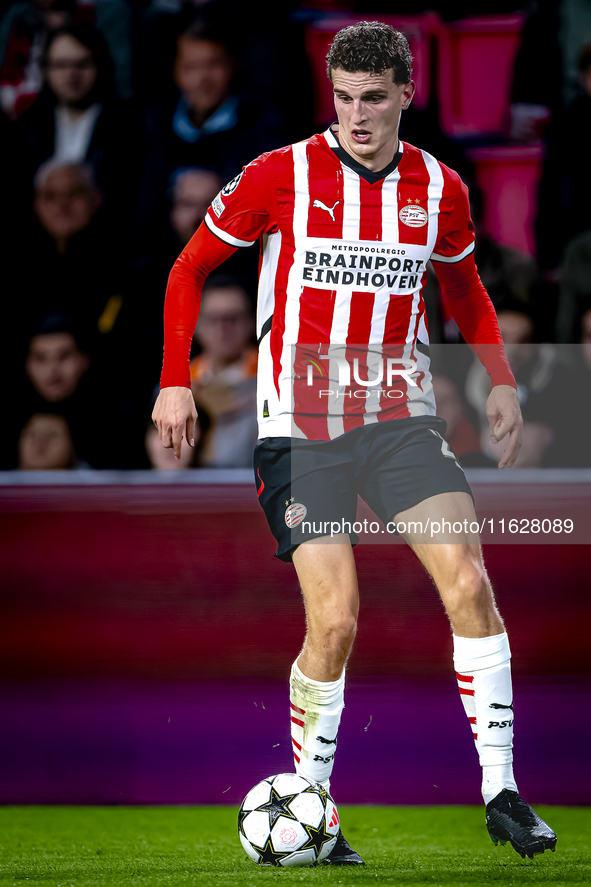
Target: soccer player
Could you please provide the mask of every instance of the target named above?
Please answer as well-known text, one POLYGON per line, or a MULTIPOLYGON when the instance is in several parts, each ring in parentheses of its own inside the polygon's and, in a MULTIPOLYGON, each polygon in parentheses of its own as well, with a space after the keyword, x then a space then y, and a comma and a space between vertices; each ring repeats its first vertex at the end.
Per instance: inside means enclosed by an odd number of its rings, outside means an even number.
MULTIPOLYGON (((484 364, 493 384, 487 407, 491 437, 507 443, 498 468, 511 467, 519 452, 522 424, 513 375, 507 363, 494 310, 477 274, 467 189, 456 174, 424 151, 398 141, 398 120, 413 98, 411 58, 405 36, 380 22, 362 22, 337 33, 327 56, 338 122, 320 135, 254 159, 215 197, 204 222, 172 268, 165 302, 165 351, 161 390, 153 415, 164 446, 179 451, 183 433, 191 442, 196 414, 190 390, 189 354, 204 277, 235 250, 262 240, 257 329, 259 339, 258 400, 259 440, 254 459, 258 496, 278 545, 276 557, 294 563, 305 601, 308 633, 291 673, 291 728, 296 771, 328 788, 344 701, 344 668, 354 640, 359 604, 353 551, 356 502, 359 493, 385 524, 395 523, 434 580, 452 625, 457 681, 480 758, 487 827, 494 843, 509 841, 522 856, 555 848, 556 835, 518 795, 512 769, 513 704, 509 643, 484 566, 477 534, 468 531, 476 516, 469 484, 445 438, 445 423, 436 417, 427 352, 428 332, 422 293, 427 262, 432 260, 459 330, 484 364), (430 521, 461 525, 466 531, 442 535, 431 545, 417 523, 430 521)), ((341 835, 327 862, 352 865, 364 862, 341 835)))

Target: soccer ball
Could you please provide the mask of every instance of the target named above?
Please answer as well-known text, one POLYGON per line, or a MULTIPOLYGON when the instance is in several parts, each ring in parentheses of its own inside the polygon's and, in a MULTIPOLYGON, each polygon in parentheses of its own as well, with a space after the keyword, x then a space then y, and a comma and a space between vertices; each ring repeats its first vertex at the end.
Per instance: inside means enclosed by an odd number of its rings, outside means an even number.
POLYGON ((284 866, 308 866, 324 859, 334 847, 340 827, 337 808, 329 794, 322 786, 294 773, 287 773, 269 777, 260 782, 248 793, 241 806, 238 817, 238 830, 241 843, 248 856, 260 865, 284 866))

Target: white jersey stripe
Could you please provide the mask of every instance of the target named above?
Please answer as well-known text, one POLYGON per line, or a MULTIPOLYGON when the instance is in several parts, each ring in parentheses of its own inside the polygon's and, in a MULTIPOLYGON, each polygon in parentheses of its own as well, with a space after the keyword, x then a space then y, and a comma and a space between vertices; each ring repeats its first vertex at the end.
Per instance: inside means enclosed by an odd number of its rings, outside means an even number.
POLYGON ((343 226, 342 239, 355 241, 359 240, 360 232, 360 177, 346 165, 341 164, 343 172, 343 226))
POLYGON ((398 207, 398 184, 400 180, 400 173, 398 167, 394 172, 389 175, 384 181, 382 189, 382 242, 390 244, 397 244, 399 240, 398 207))
MULTIPOLYGON (((343 232, 342 236, 344 240, 358 241, 360 234, 360 177, 348 167, 342 164, 343 176, 343 232)), ((335 293, 335 303, 330 336, 331 350, 344 359, 349 325, 352 292, 350 288, 338 288, 335 293)), ((331 439, 344 433, 344 409, 345 399, 341 397, 336 399, 328 398, 328 428, 331 439)), ((338 369, 336 361, 330 361, 330 379, 338 379, 338 369)), ((333 390, 338 391, 338 385, 333 390)))
POLYGON ((443 185, 444 183, 442 170, 438 161, 425 151, 421 151, 422 156, 430 179, 428 187, 428 230, 427 247, 430 254, 434 248, 437 240, 439 225, 439 207, 443 191, 443 185))
POLYGON ((331 148, 335 148, 339 147, 339 143, 337 139, 333 133, 330 127, 323 134, 328 144, 331 148))
POLYGON ((275 283, 282 242, 282 234, 280 230, 272 234, 263 236, 263 256, 259 280, 257 307, 256 336, 258 341, 261 334, 263 325, 274 312, 275 298, 275 283))
MULTIPOLYGON (((415 343, 419 335, 426 337, 426 328, 423 317, 420 313, 421 287, 414 294, 405 346, 403 352, 403 360, 409 360, 414 359, 417 365, 415 379, 421 370, 425 373, 422 383, 422 387, 407 385, 408 409, 410 416, 424 415, 424 404, 426 400, 435 412, 428 358, 415 348, 415 343)), ((430 253, 437 241, 439 225, 439 207, 442 196, 444 180, 440 165, 432 156, 425 151, 421 152, 429 176, 428 195, 428 226, 427 247, 430 253)))
MULTIPOLYGON (((290 269, 286 291, 285 324, 279 383, 282 412, 293 413, 292 401, 293 397, 292 382, 294 372, 295 346, 298 342, 300 302, 302 287, 295 262, 290 269)), ((307 223, 310 199, 309 195, 308 174, 307 142, 300 142, 292 146, 294 167, 294 204, 293 225, 295 252, 297 254, 300 242, 307 237, 307 223)), ((297 433, 297 429, 292 421, 292 436, 304 436, 297 433)))
POLYGON ((431 260, 446 263, 456 263, 460 261, 473 252, 475 247, 475 243, 473 241, 469 246, 464 249, 459 255, 455 256, 445 256, 434 253, 431 254, 431 260))
POLYGON ((213 234, 226 243, 232 246, 239 247, 248 247, 253 245, 257 241, 247 241, 239 239, 217 227, 212 221, 208 215, 206 215, 204 221, 207 226, 213 234))
MULTIPOLYGON (((383 181, 382 192, 382 242, 389 244, 399 244, 398 205, 398 187, 400 179, 400 173, 398 167, 383 181)), ((381 344, 384 337, 385 323, 389 302, 382 299, 376 298, 374 302, 370 336, 371 351, 368 355, 368 370, 369 378, 376 378, 383 361, 383 352, 381 344)), ((369 388, 369 395, 365 401, 364 425, 372 424, 378 422, 378 415, 382 408, 382 385, 369 388)), ((399 142, 399 151, 403 149, 402 142, 399 142)))

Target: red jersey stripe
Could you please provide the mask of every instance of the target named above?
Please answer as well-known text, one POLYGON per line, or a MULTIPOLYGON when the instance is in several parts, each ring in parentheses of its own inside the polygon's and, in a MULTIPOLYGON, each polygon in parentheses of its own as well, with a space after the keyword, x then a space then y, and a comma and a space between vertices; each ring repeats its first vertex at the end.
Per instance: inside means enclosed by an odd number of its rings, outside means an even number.
POLYGON ((426 245, 428 238, 428 187, 430 183, 430 177, 421 151, 405 143, 403 156, 399 164, 400 180, 398 188, 398 203, 399 209, 398 218, 400 242, 409 244, 426 245))

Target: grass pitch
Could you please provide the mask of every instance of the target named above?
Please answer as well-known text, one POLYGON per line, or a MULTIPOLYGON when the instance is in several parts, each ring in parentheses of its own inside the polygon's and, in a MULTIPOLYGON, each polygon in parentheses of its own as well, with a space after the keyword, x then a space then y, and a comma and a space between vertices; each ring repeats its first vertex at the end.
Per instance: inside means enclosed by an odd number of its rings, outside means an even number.
POLYGON ((58 887, 101 887, 132 884, 138 887, 201 885, 220 887, 265 887, 272 884, 355 885, 487 885, 494 881, 507 885, 591 885, 591 808, 541 807, 535 809, 558 833, 557 851, 523 861, 509 846, 494 848, 485 829, 482 807, 339 807, 344 833, 366 860, 365 868, 314 868, 280 869, 255 866, 245 855, 237 839, 236 808, 205 807, 0 807, 0 885, 24 887, 25 883, 58 887))

